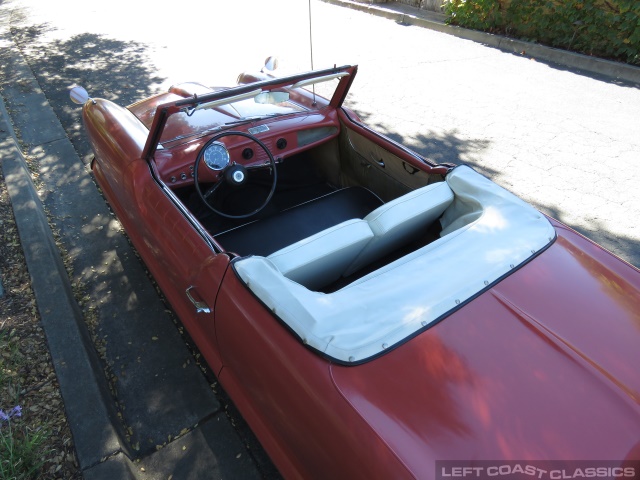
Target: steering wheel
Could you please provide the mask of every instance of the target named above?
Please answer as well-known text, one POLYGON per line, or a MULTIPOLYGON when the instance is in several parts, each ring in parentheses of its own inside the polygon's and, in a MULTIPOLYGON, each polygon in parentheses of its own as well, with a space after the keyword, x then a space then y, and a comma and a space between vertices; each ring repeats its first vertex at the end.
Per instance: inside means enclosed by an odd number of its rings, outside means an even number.
POLYGON ((194 167, 194 180, 197 193, 206 206, 215 213, 224 217, 234 219, 241 219, 250 217, 257 214, 264 209, 271 199, 276 189, 277 177, 277 173, 275 160, 267 146, 253 135, 239 131, 226 131, 218 134, 209 139, 198 154, 194 167), (206 150, 213 143, 226 136, 241 136, 249 139, 256 143, 268 156, 273 178, 270 191, 264 202, 256 209, 246 214, 236 215, 225 213, 215 208, 212 204, 211 198, 223 183, 225 183, 233 187, 239 187, 246 183, 249 171, 264 168, 264 165, 248 167, 232 162, 228 163, 225 167, 220 170, 219 180, 203 194, 198 181, 198 176, 199 166, 206 150))

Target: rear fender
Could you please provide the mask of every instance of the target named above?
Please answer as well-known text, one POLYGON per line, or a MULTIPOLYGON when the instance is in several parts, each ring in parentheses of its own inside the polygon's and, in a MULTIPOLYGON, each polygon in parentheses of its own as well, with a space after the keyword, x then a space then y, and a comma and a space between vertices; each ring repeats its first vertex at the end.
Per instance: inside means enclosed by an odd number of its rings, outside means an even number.
POLYGON ((112 180, 119 182, 123 172, 131 161, 141 158, 143 150, 149 131, 130 111, 108 100, 100 99, 88 100, 83 107, 83 119, 89 140, 104 175, 112 180))

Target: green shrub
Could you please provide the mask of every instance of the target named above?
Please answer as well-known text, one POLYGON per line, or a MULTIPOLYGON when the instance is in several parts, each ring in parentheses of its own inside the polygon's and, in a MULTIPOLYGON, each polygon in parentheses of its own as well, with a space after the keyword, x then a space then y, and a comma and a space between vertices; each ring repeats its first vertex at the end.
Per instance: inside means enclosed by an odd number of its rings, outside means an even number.
POLYGON ((448 16, 448 22, 462 27, 502 34, 555 47, 574 51, 589 55, 640 65, 640 2, 636 0, 549 0, 545 1, 527 0, 448 0, 445 6, 445 12, 448 16))

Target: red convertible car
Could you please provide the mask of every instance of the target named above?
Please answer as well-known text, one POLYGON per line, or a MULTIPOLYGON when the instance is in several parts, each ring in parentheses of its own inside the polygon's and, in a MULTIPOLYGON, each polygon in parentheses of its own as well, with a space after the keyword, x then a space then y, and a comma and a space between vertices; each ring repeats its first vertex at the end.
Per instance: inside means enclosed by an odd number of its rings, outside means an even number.
POLYGON ((71 97, 83 104, 83 122, 95 155, 92 167, 96 180, 161 289, 222 384, 283 475, 289 478, 441 478, 472 471, 485 461, 609 461, 613 476, 640 459, 640 272, 562 224, 546 216, 467 166, 437 165, 366 126, 343 102, 358 70, 352 65, 283 77, 267 72, 240 75, 236 86, 216 89, 189 82, 124 108, 75 88, 71 97), (435 468, 445 461, 458 460, 461 469, 435 468))

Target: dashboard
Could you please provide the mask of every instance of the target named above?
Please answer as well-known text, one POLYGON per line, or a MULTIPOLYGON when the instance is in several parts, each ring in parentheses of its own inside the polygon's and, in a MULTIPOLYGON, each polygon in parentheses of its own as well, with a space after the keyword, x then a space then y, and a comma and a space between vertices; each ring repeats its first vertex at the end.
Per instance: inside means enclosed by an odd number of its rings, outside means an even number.
POLYGON ((166 148, 159 148, 156 152, 154 159, 161 178, 170 188, 193 184, 195 161, 202 149, 207 148, 202 154, 204 164, 199 166, 199 180, 205 182, 216 182, 227 165, 235 163, 248 167, 269 163, 269 157, 257 143, 243 136, 233 134, 233 130, 253 135, 267 147, 277 162, 291 156, 312 148, 337 136, 341 130, 335 109, 327 109, 314 112, 302 112, 298 114, 261 120, 223 131, 228 134, 216 141, 206 145, 209 138, 222 132, 218 130, 201 137, 185 139, 183 143, 166 148))

